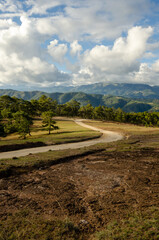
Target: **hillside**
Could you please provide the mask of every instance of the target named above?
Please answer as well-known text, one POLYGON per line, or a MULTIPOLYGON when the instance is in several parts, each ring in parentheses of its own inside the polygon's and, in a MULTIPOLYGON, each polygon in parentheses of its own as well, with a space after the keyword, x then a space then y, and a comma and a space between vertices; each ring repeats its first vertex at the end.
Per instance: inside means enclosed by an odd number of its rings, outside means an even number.
POLYGON ((159 99, 159 86, 151 86, 144 84, 134 84, 118 83, 114 84, 100 83, 94 83, 96 84, 85 85, 74 88, 73 91, 80 91, 88 93, 112 95, 115 96, 120 96, 132 98, 140 98, 159 99))
POLYGON ((102 105, 115 108, 115 109, 120 108, 126 112, 134 112, 155 111, 159 111, 159 100, 143 100, 145 99, 139 100, 140 99, 135 100, 130 98, 120 97, 107 95, 97 94, 89 94, 81 92, 56 93, 49 93, 37 91, 27 92, 18 91, 14 90, 0 90, 0 96, 4 95, 8 95, 12 97, 22 98, 22 99, 26 100, 39 99, 39 97, 43 95, 43 94, 55 100, 60 104, 63 104, 69 101, 74 100, 80 102, 82 106, 85 105, 90 104, 94 107, 101 105, 102 105))
POLYGON ((0 90, 0 95, 4 94, 12 96, 12 94, 17 97, 21 97, 27 100, 28 100, 33 97, 35 98, 39 98, 39 95, 44 93, 46 90, 46 92, 50 92, 49 94, 58 92, 62 93, 75 92, 81 92, 89 94, 100 94, 105 95, 120 96, 128 98, 143 99, 159 99, 159 86, 152 86, 144 84, 140 84, 120 83, 111 84, 104 82, 102 83, 98 83, 73 87, 74 86, 56 86, 50 89, 49 89, 42 91, 24 92, 16 92, 16 94, 14 90, 0 90))

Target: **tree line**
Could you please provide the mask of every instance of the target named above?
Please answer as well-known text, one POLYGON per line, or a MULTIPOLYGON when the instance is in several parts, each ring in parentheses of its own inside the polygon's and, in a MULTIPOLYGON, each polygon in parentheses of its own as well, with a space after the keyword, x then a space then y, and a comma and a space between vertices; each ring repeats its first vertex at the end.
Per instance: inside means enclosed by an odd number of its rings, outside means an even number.
POLYGON ((51 118, 54 116, 79 117, 87 119, 95 119, 99 120, 110 121, 135 124, 145 126, 155 126, 159 127, 159 113, 157 112, 128 113, 126 113, 119 108, 118 109, 110 108, 103 106, 93 107, 90 103, 85 106, 81 106, 80 103, 75 100, 71 100, 71 101, 64 104, 58 104, 57 101, 43 95, 37 100, 33 100, 29 101, 6 95, 0 97, 0 136, 5 136, 11 133, 18 132, 21 137, 25 138, 28 133, 30 136, 30 128, 33 123, 33 119, 37 116, 42 117, 43 121, 43 127, 47 128, 50 134, 51 129, 57 129, 56 122, 51 118))

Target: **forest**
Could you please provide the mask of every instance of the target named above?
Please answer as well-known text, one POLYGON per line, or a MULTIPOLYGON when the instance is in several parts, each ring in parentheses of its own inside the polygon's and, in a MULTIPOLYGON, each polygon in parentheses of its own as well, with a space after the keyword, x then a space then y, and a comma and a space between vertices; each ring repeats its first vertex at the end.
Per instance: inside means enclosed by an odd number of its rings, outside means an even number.
POLYGON ((79 102, 75 100, 72 100, 63 104, 58 104, 57 101, 47 96, 43 95, 37 100, 33 100, 29 101, 14 97, 6 95, 0 97, 0 136, 6 136, 9 134, 16 132, 24 139, 28 133, 30 136, 30 128, 33 123, 33 119, 37 117, 41 117, 43 125, 48 131, 50 135, 52 129, 57 129, 56 123, 53 119, 54 115, 55 116, 78 117, 86 119, 95 119, 105 121, 110 121, 124 123, 129 123, 149 127, 155 126, 159 127, 159 112, 153 112, 125 113, 121 108, 116 109, 103 106, 94 107, 90 104, 84 105, 86 106, 81 106, 79 102))

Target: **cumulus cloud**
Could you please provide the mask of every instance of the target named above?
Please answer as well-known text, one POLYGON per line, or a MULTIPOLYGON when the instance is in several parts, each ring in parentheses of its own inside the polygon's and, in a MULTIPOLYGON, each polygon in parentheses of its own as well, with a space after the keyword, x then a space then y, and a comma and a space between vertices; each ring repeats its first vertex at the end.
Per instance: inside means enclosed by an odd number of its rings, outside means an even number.
POLYGON ((51 41, 47 48, 49 53, 52 57, 54 61, 61 63, 65 62, 64 61, 64 57, 68 50, 68 49, 66 44, 58 44, 58 40, 54 39, 56 40, 51 41))
POLYGON ((62 82, 69 81, 70 77, 69 75, 61 72, 52 64, 49 64, 46 60, 47 52, 41 48, 41 43, 48 38, 45 36, 41 36, 36 29, 35 23, 25 16, 21 17, 21 25, 16 24, 9 20, 4 21, 0 20, 0 26, 4 26, 0 31, 0 85, 12 85, 16 86, 20 85, 41 86, 52 85, 56 82, 62 82))
POLYGON ((74 74, 74 82, 82 81, 86 83, 86 80, 94 82, 98 80, 99 81, 110 80, 114 79, 117 81, 123 80, 127 74, 127 81, 131 80, 130 79, 129 74, 134 72, 138 72, 140 67, 139 59, 143 57, 145 53, 146 49, 146 44, 148 39, 152 34, 154 30, 150 27, 146 28, 138 27, 134 27, 128 31, 128 34, 126 38, 121 37, 116 40, 112 48, 102 45, 98 45, 91 49, 86 51, 81 57, 81 63, 82 67, 79 72, 74 74))
POLYGON ((82 47, 78 42, 76 39, 75 41, 73 41, 70 45, 71 51, 70 51, 73 56, 78 55, 79 55, 83 48, 82 47))
POLYGON ((142 57, 146 50, 146 43, 148 39, 152 34, 153 30, 151 27, 146 28, 138 27, 134 27, 128 31, 128 35, 126 39, 121 37, 116 40, 113 47, 111 49, 106 46, 102 45, 98 45, 89 51, 84 52, 83 59, 82 58, 83 63, 91 68, 96 68, 102 71, 109 73, 126 73, 128 72, 137 70, 139 64, 137 60, 142 57))
POLYGON ((38 86, 45 85, 50 85, 56 82, 56 81, 60 82, 64 82, 66 79, 69 80, 69 76, 67 74, 61 73, 58 71, 56 67, 52 64, 48 64, 47 62, 43 61, 39 58, 35 57, 29 59, 21 60, 17 54, 12 54, 9 56, 4 55, 2 59, 0 61, 0 81, 1 83, 17 85, 22 83, 34 85, 38 86))
POLYGON ((159 73, 159 72, 155 70, 152 66, 150 66, 146 63, 142 63, 141 62, 140 67, 138 72, 134 72, 131 76, 130 74, 130 81, 134 83, 134 82, 139 83, 154 85, 158 85, 159 73))
POLYGON ((159 60, 157 60, 153 65, 152 63, 152 68, 155 72, 159 73, 159 60))
POLYGON ((0 19, 0 30, 7 29, 11 27, 16 25, 17 24, 10 19, 0 19))
POLYGON ((146 25, 144 17, 151 15, 152 6, 150 0, 122 0, 118 1, 114 0, 82 0, 78 1, 72 0, 56 0, 52 1, 48 0, 14 0, 4 0, 0 2, 1 15, 0 13, 0 86, 15 84, 42 86, 65 83, 70 84, 72 79, 72 84, 83 84, 101 81, 134 81, 148 81, 151 73, 156 82, 159 69, 159 61, 148 65, 142 62, 146 59, 155 61, 157 55, 153 52, 159 49, 158 42, 152 43, 152 38, 148 41, 153 32, 152 27, 145 27, 135 26, 143 21, 146 25), (63 72, 55 67, 54 63, 61 63, 57 66, 61 69, 67 69, 68 72, 72 71, 72 77, 68 74, 63 72), (125 35, 128 31, 127 37, 120 37, 125 35), (20 18, 13 18, 20 15, 20 18), (106 44, 107 40, 111 45, 106 44))

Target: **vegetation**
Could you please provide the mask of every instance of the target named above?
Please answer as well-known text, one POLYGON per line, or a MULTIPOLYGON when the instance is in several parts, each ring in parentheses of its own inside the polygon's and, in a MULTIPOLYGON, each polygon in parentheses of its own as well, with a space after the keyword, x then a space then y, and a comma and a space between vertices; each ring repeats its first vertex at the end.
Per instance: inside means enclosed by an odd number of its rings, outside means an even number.
POLYGON ((94 240, 114 240, 119 239, 117 240, 133 239, 146 240, 150 240, 159 239, 159 209, 155 208, 152 208, 147 211, 148 212, 142 213, 137 212, 139 213, 132 214, 126 218, 119 221, 112 222, 107 225, 106 229, 100 232, 96 233, 96 238, 95 236, 94 240))
POLYGON ((43 121, 42 120, 43 126, 43 127, 47 127, 47 131, 48 129, 50 135, 51 131, 51 130, 55 130, 59 128, 59 127, 54 124, 56 124, 56 120, 55 122, 52 118, 54 115, 52 111, 46 111, 42 113, 42 117, 43 121))
MULTIPOLYGON (((53 120, 53 116, 81 117, 83 118, 117 122, 135 124, 145 126, 159 126, 159 112, 152 112, 128 113, 124 112, 121 108, 116 109, 103 106, 93 107, 90 103, 84 106, 80 106, 80 103, 75 100, 72 100, 64 104, 58 104, 57 101, 43 95, 37 100, 33 100, 29 101, 16 98, 15 97, 5 96, 0 97, 0 136, 2 136, 18 132, 19 136, 25 139, 27 135, 31 135, 31 128, 33 121, 37 116, 42 117, 43 121, 43 127, 47 127, 48 132, 50 135, 51 130, 55 130, 59 127, 54 124, 57 123, 53 120)), ((124 102, 120 101, 121 105, 124 102)))
MULTIPOLYGON (((138 99, 159 99, 159 86, 152 86, 144 84, 119 83, 111 84, 103 82, 99 83, 91 84, 87 85, 83 85, 74 87, 56 86, 52 89, 53 93, 48 93, 37 91, 27 92, 23 92, 12 90, 5 90, 1 89, 0 92, 0 96, 5 95, 14 96, 18 98, 22 98, 26 100, 37 99, 42 95, 46 95, 54 99, 60 98, 58 97, 62 95, 59 93, 66 93, 71 92, 67 95, 60 97, 62 101, 65 99, 65 102, 71 100, 65 97, 69 95, 74 96, 74 93, 81 92, 93 95, 91 94, 99 94, 106 95, 119 96, 138 99)), ((59 101, 59 103, 63 103, 61 102, 59 101)))
POLYGON ((106 226, 105 230, 95 233, 94 238, 89 238, 89 231, 85 232, 78 226, 74 224, 68 219, 60 220, 56 219, 50 220, 46 220, 41 217, 37 216, 30 210, 26 210, 20 211, 8 217, 4 220, 0 222, 0 240, 8 239, 12 240, 17 239, 34 239, 45 240, 49 239, 52 240, 54 239, 59 240, 63 239, 64 240, 70 239, 71 240, 93 239, 94 240, 114 240, 116 239, 121 240, 130 239, 151 240, 159 238, 159 210, 156 208, 152 208, 144 213, 140 213, 140 212, 132 214, 126 218, 125 218, 120 221, 115 221, 110 223, 106 226))
POLYGON ((48 135, 48 130, 43 127, 42 126, 42 120, 37 118, 37 119, 33 120, 33 124, 31 127, 31 136, 28 135, 26 139, 20 139, 18 133, 14 132, 16 133, 9 134, 5 137, 1 137, 0 146, 0 152, 4 151, 19 150, 17 149, 27 148, 50 145, 66 143, 73 142, 82 141, 95 138, 101 136, 101 134, 102 133, 91 130, 85 128, 78 125, 73 121, 69 120, 62 120, 58 119, 56 120, 58 128, 60 129, 54 130, 53 134, 48 135))
POLYGON ((83 235, 79 228, 72 223, 72 222, 67 219, 63 220, 46 220, 41 217, 33 215, 32 211, 27 210, 23 210, 9 217, 3 221, 0 221, 0 240, 14 240, 21 239, 26 240, 30 239, 49 240, 55 240, 53 239, 60 240, 62 239, 67 240, 65 239, 75 240, 73 239, 81 240, 83 239, 82 235, 83 235))
POLYGON ((105 84, 97 84, 93 85, 89 85, 84 87, 77 88, 75 92, 60 93, 54 92, 56 93, 48 93, 35 91, 33 92, 20 92, 12 90, 0 90, 0 96, 8 95, 11 97, 20 98, 31 101, 33 106, 37 107, 37 99, 43 112, 47 106, 52 105, 52 111, 56 107, 57 103, 61 105, 74 100, 78 102, 83 106, 90 104, 94 107, 98 107, 99 105, 117 109, 120 108, 126 112, 141 112, 148 111, 150 112, 155 111, 159 111, 159 96, 157 91, 158 87, 151 87, 147 85, 131 84, 119 84, 113 85, 105 84), (92 89, 89 94, 89 88, 92 89), (52 103, 52 99, 54 99, 54 104, 52 103), (97 93, 92 95, 92 92, 97 93))

